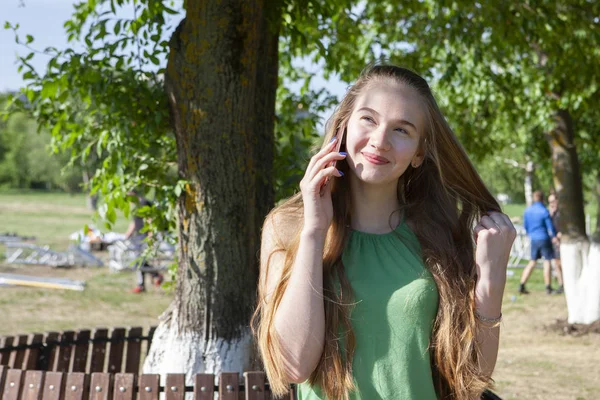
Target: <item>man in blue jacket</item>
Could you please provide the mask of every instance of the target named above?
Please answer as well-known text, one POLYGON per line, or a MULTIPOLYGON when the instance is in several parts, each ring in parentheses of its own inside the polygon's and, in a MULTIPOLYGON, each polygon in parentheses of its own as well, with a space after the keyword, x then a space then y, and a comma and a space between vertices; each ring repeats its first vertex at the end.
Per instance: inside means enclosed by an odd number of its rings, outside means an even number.
POLYGON ((524 213, 524 226, 531 243, 531 256, 529 262, 522 273, 519 290, 520 294, 528 294, 525 285, 536 265, 537 260, 543 256, 544 281, 546 286, 546 294, 552 294, 553 292, 551 285, 551 261, 554 257, 553 243, 557 241, 556 235, 556 231, 553 225, 550 214, 543 203, 544 195, 540 190, 533 193, 533 204, 526 209, 524 213))

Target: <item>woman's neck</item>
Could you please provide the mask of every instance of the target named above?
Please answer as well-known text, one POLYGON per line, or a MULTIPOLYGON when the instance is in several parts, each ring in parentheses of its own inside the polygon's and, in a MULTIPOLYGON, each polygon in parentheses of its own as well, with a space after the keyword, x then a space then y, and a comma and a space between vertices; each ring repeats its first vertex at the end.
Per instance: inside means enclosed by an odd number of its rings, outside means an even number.
POLYGON ((352 217, 351 228, 362 232, 380 234, 387 233, 394 229, 400 224, 401 218, 401 213, 396 212, 400 207, 400 203, 398 199, 396 185, 387 185, 377 186, 354 180, 351 186, 352 207, 351 212, 352 217), (390 214, 392 217, 390 221, 390 214))

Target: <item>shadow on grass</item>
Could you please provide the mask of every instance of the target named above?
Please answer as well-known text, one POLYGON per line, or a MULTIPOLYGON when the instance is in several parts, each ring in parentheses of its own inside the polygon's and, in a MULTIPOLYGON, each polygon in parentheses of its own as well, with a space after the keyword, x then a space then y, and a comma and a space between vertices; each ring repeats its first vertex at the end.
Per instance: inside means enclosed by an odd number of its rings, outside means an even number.
POLYGON ((569 336, 578 337, 590 334, 600 334, 600 320, 597 321, 591 324, 569 324, 567 319, 557 319, 555 323, 545 326, 545 329, 550 332, 558 333, 564 336, 569 335, 569 336))

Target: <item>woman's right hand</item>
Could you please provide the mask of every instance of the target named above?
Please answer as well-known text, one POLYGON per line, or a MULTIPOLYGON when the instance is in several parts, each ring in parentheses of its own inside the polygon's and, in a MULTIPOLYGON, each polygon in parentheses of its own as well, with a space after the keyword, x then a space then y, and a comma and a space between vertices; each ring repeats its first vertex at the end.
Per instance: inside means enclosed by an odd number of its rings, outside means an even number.
POLYGON ((303 230, 313 232, 326 233, 333 218, 333 210, 331 194, 331 184, 326 185, 321 192, 321 187, 327 178, 341 177, 342 173, 334 166, 329 166, 332 161, 336 161, 344 159, 347 156, 343 153, 334 152, 338 138, 336 138, 312 157, 307 168, 304 176, 300 183, 300 187, 302 195, 304 208, 304 225, 303 230))

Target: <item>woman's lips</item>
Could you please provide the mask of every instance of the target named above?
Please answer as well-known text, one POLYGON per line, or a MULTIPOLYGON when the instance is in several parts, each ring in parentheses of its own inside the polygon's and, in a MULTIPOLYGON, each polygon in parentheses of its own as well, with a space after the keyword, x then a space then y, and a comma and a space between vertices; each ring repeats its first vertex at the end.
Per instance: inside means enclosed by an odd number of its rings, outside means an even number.
POLYGON ((381 165, 389 163, 389 162, 386 158, 378 156, 372 153, 364 152, 362 154, 366 160, 373 164, 377 165, 381 165))

